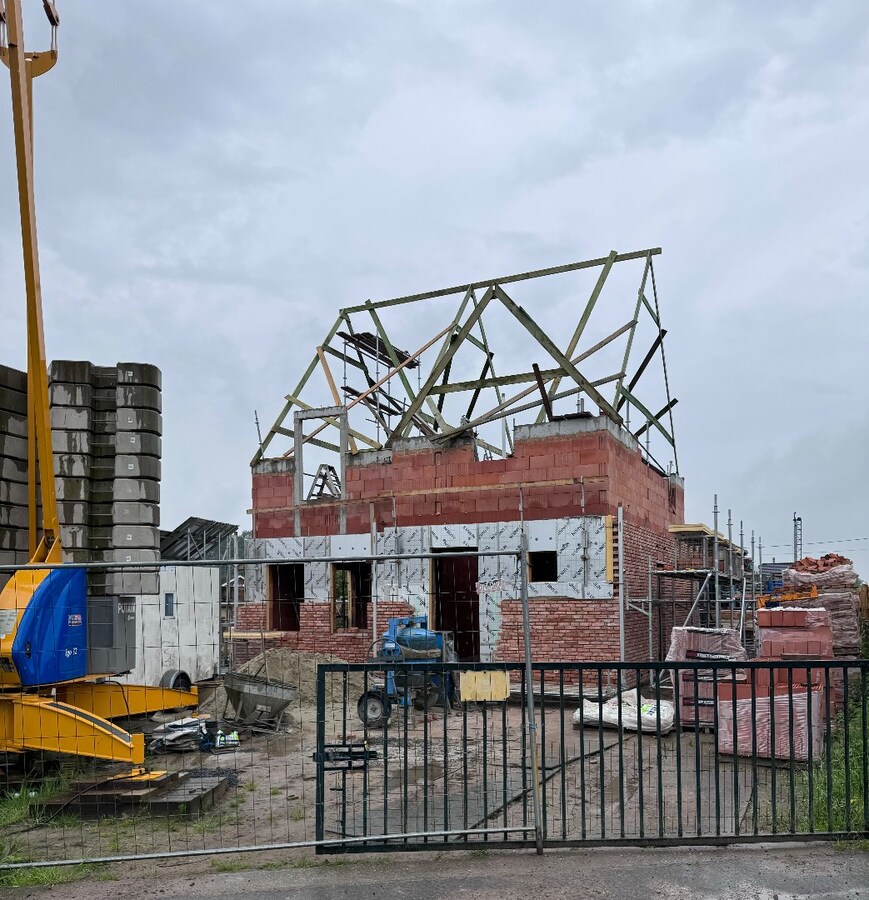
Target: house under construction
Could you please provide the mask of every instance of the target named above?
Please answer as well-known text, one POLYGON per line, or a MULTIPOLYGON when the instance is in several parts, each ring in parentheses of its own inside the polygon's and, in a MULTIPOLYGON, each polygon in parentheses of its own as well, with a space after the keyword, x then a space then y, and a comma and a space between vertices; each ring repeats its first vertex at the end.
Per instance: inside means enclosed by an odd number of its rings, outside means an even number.
POLYGON ((247 602, 238 610, 235 635, 236 662, 267 645, 333 653, 349 661, 366 659, 374 639, 374 603, 381 627, 389 615, 426 614, 435 629, 453 632, 460 660, 515 660, 521 657, 521 615, 517 558, 522 532, 527 536, 531 628, 535 655, 542 659, 572 658, 581 646, 584 659, 640 659, 656 655, 690 589, 667 590, 674 604, 652 604, 651 572, 673 567, 677 541, 670 527, 684 525, 684 482, 679 473, 663 328, 654 265, 659 249, 648 249, 436 290, 343 309, 263 439, 252 461, 254 556, 266 560, 264 584, 248 584, 247 602), (401 557, 372 565, 372 556, 401 557))

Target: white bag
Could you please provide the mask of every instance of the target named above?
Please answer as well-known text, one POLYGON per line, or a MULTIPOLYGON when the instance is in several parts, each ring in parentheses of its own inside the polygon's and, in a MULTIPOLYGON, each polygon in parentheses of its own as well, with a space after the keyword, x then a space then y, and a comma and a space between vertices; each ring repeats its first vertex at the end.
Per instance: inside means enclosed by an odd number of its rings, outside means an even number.
POLYGON ((623 730, 637 731, 650 732, 658 731, 660 719, 660 734, 667 734, 672 730, 675 717, 674 705, 670 701, 664 700, 655 701, 642 698, 639 712, 637 706, 637 691, 629 690, 602 703, 584 699, 581 712, 578 708, 573 717, 574 726, 582 725, 595 726, 601 723, 605 726, 619 727, 619 706, 621 702, 621 725, 623 730))

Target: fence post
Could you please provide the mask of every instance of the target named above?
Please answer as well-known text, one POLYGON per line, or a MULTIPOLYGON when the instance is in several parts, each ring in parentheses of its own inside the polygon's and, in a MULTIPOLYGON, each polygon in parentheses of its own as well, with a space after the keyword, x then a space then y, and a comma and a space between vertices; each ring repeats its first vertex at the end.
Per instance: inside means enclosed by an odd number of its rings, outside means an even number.
POLYGON ((528 564, 527 537, 523 527, 520 539, 520 576, 524 637, 525 678, 526 684, 527 724, 531 757, 533 810, 535 831, 535 842, 538 855, 543 854, 543 830, 541 818, 540 777, 538 754, 537 733, 531 651, 531 641, 528 584, 528 564))

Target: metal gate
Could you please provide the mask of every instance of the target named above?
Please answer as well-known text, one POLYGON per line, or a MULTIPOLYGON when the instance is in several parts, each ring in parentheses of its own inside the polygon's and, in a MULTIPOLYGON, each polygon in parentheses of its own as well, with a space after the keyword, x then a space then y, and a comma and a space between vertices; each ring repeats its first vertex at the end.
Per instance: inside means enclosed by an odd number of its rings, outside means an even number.
POLYGON ((698 844, 869 836, 869 757, 866 752, 869 660, 841 662, 534 663, 530 696, 523 664, 423 664, 425 677, 456 677, 466 698, 454 708, 431 707, 424 698, 396 697, 387 724, 371 729, 357 715, 358 696, 392 676, 399 687, 412 666, 418 678, 420 664, 331 664, 318 667, 316 836, 322 852, 517 846, 548 846, 613 843, 698 844), (486 683, 505 679, 510 680, 507 699, 486 699, 486 683), (536 734, 538 759, 531 753, 536 734))

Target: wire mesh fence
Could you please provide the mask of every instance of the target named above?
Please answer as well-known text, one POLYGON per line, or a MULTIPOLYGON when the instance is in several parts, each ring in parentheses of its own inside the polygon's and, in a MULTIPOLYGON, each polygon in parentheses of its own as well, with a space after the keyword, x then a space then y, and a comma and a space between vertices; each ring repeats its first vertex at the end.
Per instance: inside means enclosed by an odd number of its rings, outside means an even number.
POLYGON ((869 828, 866 661, 635 663, 585 659, 591 648, 546 642, 534 625, 533 579, 547 564, 522 550, 475 553, 448 548, 438 552, 339 558, 273 559, 199 563, 60 566, 9 570, 0 625, 0 866, 25 865, 309 846, 326 851, 624 841, 713 841, 781 836, 865 834, 869 828))

